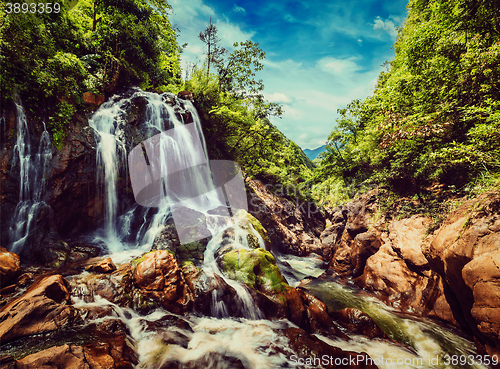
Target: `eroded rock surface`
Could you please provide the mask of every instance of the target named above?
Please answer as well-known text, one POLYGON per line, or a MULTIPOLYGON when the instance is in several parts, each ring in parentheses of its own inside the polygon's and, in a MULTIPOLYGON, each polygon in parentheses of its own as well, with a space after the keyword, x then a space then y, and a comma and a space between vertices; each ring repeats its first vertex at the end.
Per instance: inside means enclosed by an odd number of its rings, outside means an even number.
POLYGON ((30 287, 26 294, 4 306, 0 312, 0 340, 6 342, 21 337, 51 331, 65 327, 71 324, 77 317, 75 310, 72 306, 67 305, 69 299, 68 282, 60 275, 55 275, 44 278, 30 287))

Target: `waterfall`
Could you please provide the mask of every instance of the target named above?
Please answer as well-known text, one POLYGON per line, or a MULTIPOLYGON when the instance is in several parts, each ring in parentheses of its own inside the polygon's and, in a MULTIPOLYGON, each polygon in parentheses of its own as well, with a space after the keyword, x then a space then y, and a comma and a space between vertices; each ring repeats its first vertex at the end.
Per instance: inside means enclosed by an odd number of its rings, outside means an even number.
POLYGON ((116 226, 116 222, 118 202, 117 185, 118 175, 118 167, 127 163, 124 159, 126 154, 125 148, 123 142, 118 139, 119 130, 118 126, 125 113, 121 108, 121 104, 117 104, 113 99, 104 104, 97 110, 89 121, 89 125, 98 133, 97 158, 97 180, 99 187, 99 192, 104 194, 104 212, 105 216, 104 227, 105 236, 111 251, 118 251, 121 249, 117 237, 116 226))
POLYGON ((45 183, 52 155, 52 146, 49 135, 44 124, 44 129, 41 136, 36 153, 32 148, 27 120, 22 103, 17 101, 16 105, 17 135, 14 151, 13 167, 19 165, 20 179, 19 201, 16 207, 9 231, 9 241, 11 252, 20 253, 27 242, 30 235, 35 228, 40 211, 48 206, 43 200, 43 195, 45 188, 45 183))
MULTIPOLYGON (((238 230, 238 225, 220 221, 222 217, 210 214, 206 211, 227 205, 210 179, 206 146, 198 113, 190 101, 183 101, 184 109, 190 113, 193 122, 185 122, 165 100, 176 99, 172 94, 158 94, 136 90, 130 97, 122 98, 115 97, 101 106, 91 118, 90 125, 98 135, 97 157, 98 185, 103 187, 104 202, 105 206, 104 239, 115 262, 126 260, 123 254, 129 250, 128 255, 134 255, 150 250, 156 237, 162 229, 174 210, 173 204, 195 210, 204 214, 212 235, 222 234, 225 228, 231 226, 238 230), (146 101, 141 131, 147 135, 139 151, 148 151, 150 169, 153 174, 175 172, 177 176, 161 178, 163 190, 169 189, 168 194, 159 207, 141 211, 136 205, 118 217, 118 191, 117 186, 118 168, 127 165, 124 134, 126 122, 126 109, 136 97, 143 97, 146 101), (125 243, 132 233, 131 227, 134 217, 139 217, 141 225, 132 246, 125 243), (187 167, 190 171, 178 171, 187 167)), ((237 293, 243 307, 243 315, 250 319, 260 319, 263 315, 255 305, 248 291, 239 283, 223 276, 214 259, 214 254, 220 246, 220 240, 216 237, 209 244, 205 253, 205 261, 203 268, 208 275, 216 274, 225 280, 237 293)), ((250 248, 246 240, 246 231, 240 229, 233 241, 237 247, 250 248)), ((214 307, 216 316, 227 317, 226 309, 214 293, 214 307)), ((255 232, 257 238, 261 237, 255 232)))

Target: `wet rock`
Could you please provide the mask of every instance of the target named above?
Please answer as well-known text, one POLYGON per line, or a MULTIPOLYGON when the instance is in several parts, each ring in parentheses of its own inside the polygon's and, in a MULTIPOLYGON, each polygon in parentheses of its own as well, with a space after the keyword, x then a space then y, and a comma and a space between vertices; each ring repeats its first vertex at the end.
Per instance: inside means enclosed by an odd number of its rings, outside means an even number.
POLYGON ((16 362, 12 356, 7 354, 1 354, 0 357, 0 369, 17 369, 16 362))
POLYGON ((262 249, 249 250, 247 249, 234 249, 224 254, 218 261, 221 268, 228 277, 246 285, 265 294, 273 296, 278 294, 286 290, 288 286, 285 280, 281 274, 277 266, 273 255, 269 252, 262 249))
POLYGON ((88 272, 103 273, 110 273, 116 270, 116 267, 112 261, 111 258, 106 258, 86 268, 88 272))
POLYGON ((138 363, 138 356, 134 349, 133 344, 125 334, 121 333, 111 337, 109 336, 102 340, 101 341, 83 346, 85 358, 91 369, 98 368, 114 368, 133 369, 138 363))
POLYGON ((302 329, 296 328, 289 328, 283 331, 284 335, 288 338, 290 346, 294 357, 288 355, 290 360, 295 359, 296 363, 300 358, 307 364, 305 360, 317 358, 316 362, 310 362, 310 367, 361 369, 374 369, 378 367, 371 362, 368 354, 344 351, 339 348, 333 347, 315 337, 310 335, 302 329), (328 363, 322 363, 321 360, 324 357, 328 359, 328 363))
POLYGON ((354 308, 347 308, 334 312, 330 312, 330 316, 350 333, 362 335, 370 339, 377 338, 388 339, 387 336, 373 320, 371 317, 359 310, 354 308))
POLYGON ((183 240, 187 239, 192 240, 200 240, 211 236, 211 234, 207 227, 206 218, 204 214, 195 210, 183 206, 175 209, 175 222, 176 230, 179 236, 179 240, 183 240))
POLYGON ((182 273, 173 255, 164 250, 150 252, 144 255, 138 260, 135 268, 133 274, 135 282, 141 290, 141 294, 146 298, 156 301, 169 311, 180 312, 186 311, 192 303, 193 297, 191 292, 185 281, 182 273))
POLYGON ((349 337, 342 332, 328 313, 328 308, 324 303, 302 289, 296 289, 300 297, 305 308, 307 317, 304 322, 300 326, 310 333, 314 333, 321 334, 325 336, 337 339, 338 338, 349 340, 349 337))
POLYGON ((305 201, 298 198, 291 200, 278 196, 283 194, 283 190, 278 189, 274 193, 260 181, 252 180, 247 182, 249 187, 249 211, 261 224, 268 231, 268 236, 273 246, 278 248, 280 252, 302 256, 306 256, 311 253, 315 253, 323 256, 323 247, 318 239, 325 226, 325 219, 314 203, 305 201))
POLYGON ((7 285, 12 280, 17 276, 21 268, 20 263, 20 259, 18 255, 14 253, 8 251, 4 248, 0 246, 0 286, 3 287, 7 285))
POLYGON ((267 231, 262 225, 256 217, 242 209, 240 209, 235 215, 239 220, 238 225, 243 229, 248 232, 248 237, 247 235, 249 245, 255 248, 260 246, 254 239, 255 237, 252 231, 252 229, 256 231, 261 237, 264 242, 264 246, 266 250, 271 250, 271 242, 267 231))
POLYGON ((194 99, 193 93, 189 91, 185 90, 184 91, 180 91, 177 95, 180 99, 190 100, 193 101, 194 99))
POLYGON ((187 283, 194 296, 194 311, 207 316, 223 317, 223 313, 235 317, 244 317, 244 309, 236 291, 221 277, 217 275, 209 276, 201 269, 196 267, 191 263, 185 263, 183 266, 183 272, 187 283))
POLYGON ((0 340, 6 342, 21 337, 44 332, 52 331, 67 326, 72 323, 76 316, 74 308, 65 304, 69 299, 68 285, 65 279, 60 275, 54 275, 45 278, 31 286, 29 290, 22 296, 12 301, 3 307, 0 313, 0 340))
POLYGON ((162 230, 157 234, 153 243, 152 250, 169 250, 176 251, 180 245, 179 237, 178 237, 175 225, 172 218, 169 218, 162 230))
POLYGON ((91 368, 85 358, 85 355, 82 347, 74 345, 65 345, 61 346, 56 346, 27 356, 23 359, 17 361, 17 367, 20 369, 37 369, 41 368, 46 369, 89 369, 91 368))

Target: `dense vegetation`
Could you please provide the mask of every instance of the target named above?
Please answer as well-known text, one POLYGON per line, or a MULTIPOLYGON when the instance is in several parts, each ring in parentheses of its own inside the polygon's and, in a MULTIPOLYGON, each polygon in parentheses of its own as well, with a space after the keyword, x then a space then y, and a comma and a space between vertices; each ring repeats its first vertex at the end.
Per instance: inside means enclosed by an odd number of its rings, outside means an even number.
POLYGON ((62 146, 65 134, 76 114, 88 112, 83 95, 108 96, 121 88, 136 86, 159 92, 189 90, 194 93, 196 106, 200 112, 211 157, 235 160, 241 164, 246 175, 274 183, 299 185, 311 180, 316 182, 317 198, 332 203, 344 201, 364 187, 385 186, 395 197, 404 196, 413 197, 421 202, 444 188, 448 194, 470 193, 490 182, 499 183, 500 156, 500 5, 482 0, 455 2, 444 0, 410 0, 408 17, 399 32, 395 47, 396 57, 380 75, 374 94, 363 101, 355 100, 342 110, 318 168, 314 167, 297 145, 285 138, 269 121, 272 116, 281 117, 282 111, 279 105, 265 101, 262 94, 264 84, 255 76, 263 67, 264 51, 253 41, 235 42, 231 51, 221 48, 215 25, 210 22, 199 38, 206 46, 206 63, 190 71, 188 81, 181 81, 180 56, 182 49, 177 42, 177 31, 168 20, 169 4, 164 0, 81 0, 62 7, 60 13, 7 15, 0 25, 1 103, 21 99, 32 118, 46 122, 57 148, 62 146))
MULTIPOLYGON (((70 9, 71 2, 65 2, 58 13, 28 13, 8 14, 0 25, 0 44, 1 90, 2 106, 10 99, 21 99, 31 115, 48 123, 57 147, 62 144, 65 129, 77 111, 84 109, 83 94, 89 92, 98 95, 106 95, 121 87, 139 85, 144 88, 159 87, 180 81, 179 55, 181 50, 176 41, 176 30, 170 25, 167 15, 170 7, 165 0, 123 0, 119 1, 101 0, 81 0, 70 9)), ((2 1, 0 12, 5 15, 6 4, 2 1)))
POLYGON ((465 194, 473 192, 476 187, 492 181, 498 182, 500 167, 500 9, 499 3, 482 0, 459 1, 439 0, 410 0, 408 7, 409 13, 404 26, 400 28, 395 47, 396 57, 380 75, 374 94, 363 101, 355 100, 339 112, 341 116, 329 138, 326 152, 316 174, 320 187, 329 188, 330 202, 345 201, 348 189, 381 184, 396 196, 413 196, 420 201, 430 198, 437 189, 447 189, 448 194, 465 194))
MULTIPOLYGON (((303 181, 304 174, 309 175, 313 166, 297 145, 285 138, 268 120, 271 115, 279 116, 283 113, 279 105, 263 100, 263 81, 255 78, 256 73, 263 68, 261 61, 266 55, 253 41, 235 42, 232 52, 220 47, 216 27, 211 23, 199 36, 207 46, 207 58, 205 64, 194 69, 188 81, 181 81, 180 56, 182 49, 177 43, 177 31, 168 21, 169 4, 164 0, 81 0, 66 3, 59 13, 23 13, 7 15, 0 27, 2 107, 9 101, 21 99, 31 119, 46 122, 56 147, 61 148, 67 131, 77 114, 84 114, 96 108, 84 104, 84 95, 92 94, 91 98, 107 97, 121 89, 136 86, 156 92, 190 90, 195 94, 195 103, 202 117, 210 155, 214 158, 236 159, 242 166, 247 176, 256 176, 273 182, 296 183, 303 181)), ((0 11, 4 12, 6 3, 2 3, 0 11)))

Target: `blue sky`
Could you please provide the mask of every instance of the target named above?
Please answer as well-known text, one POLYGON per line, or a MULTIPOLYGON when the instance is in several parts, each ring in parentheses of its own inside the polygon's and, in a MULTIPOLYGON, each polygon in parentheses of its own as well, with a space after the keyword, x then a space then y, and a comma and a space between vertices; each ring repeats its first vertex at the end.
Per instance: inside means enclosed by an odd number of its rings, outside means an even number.
POLYGON ((180 29, 179 44, 188 44, 182 55, 183 66, 193 62, 202 67, 204 47, 197 35, 208 25, 210 17, 217 27, 222 46, 229 48, 235 42, 249 39, 259 44, 266 53, 265 68, 256 76, 264 81, 266 99, 283 104, 284 114, 282 119, 272 119, 273 123, 289 138, 303 148, 313 149, 324 144, 338 117, 337 109, 343 108, 355 98, 363 99, 372 93, 383 63, 394 58, 393 46, 397 33, 396 28, 405 18, 407 0, 379 1, 372 0, 350 1, 329 1, 307 0, 280 1, 180 0, 170 0, 173 10, 170 20, 180 29))

